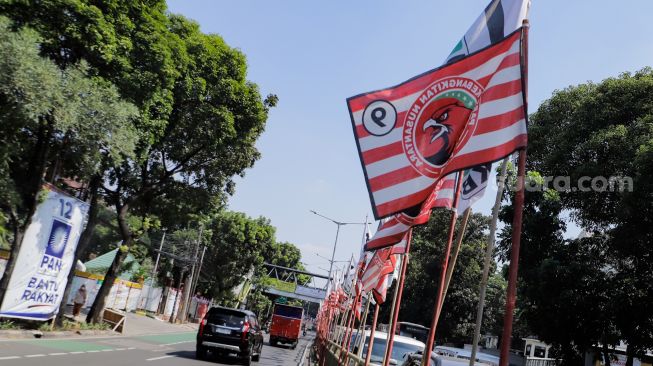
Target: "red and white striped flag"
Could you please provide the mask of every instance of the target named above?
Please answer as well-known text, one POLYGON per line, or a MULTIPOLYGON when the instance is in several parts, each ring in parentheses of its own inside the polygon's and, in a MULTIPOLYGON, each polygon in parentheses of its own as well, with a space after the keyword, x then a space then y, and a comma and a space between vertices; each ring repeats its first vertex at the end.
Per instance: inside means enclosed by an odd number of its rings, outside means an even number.
POLYGON ((520 29, 501 41, 451 64, 432 70, 394 87, 352 97, 347 100, 362 165, 364 170, 375 218, 379 219, 420 205, 432 195, 437 182, 452 172, 498 160, 527 144, 521 58, 521 34, 520 29))
POLYGON ((451 207, 454 189, 456 173, 451 176, 439 181, 429 197, 423 204, 417 215, 412 216, 406 212, 402 212, 382 221, 377 231, 372 238, 365 244, 365 250, 370 251, 394 245, 401 241, 412 226, 424 224, 428 221, 432 208, 441 207, 447 208, 451 207))
POLYGON ((385 303, 388 288, 393 279, 393 274, 399 262, 397 255, 391 255, 389 262, 393 265, 393 270, 389 273, 380 276, 375 287, 372 290, 372 294, 375 300, 379 304, 385 303))
POLYGON ((391 248, 386 248, 374 252, 374 253, 363 274, 361 282, 363 294, 373 290, 378 284, 380 278, 384 278, 393 272, 396 264, 396 260, 395 256, 391 254, 391 248))

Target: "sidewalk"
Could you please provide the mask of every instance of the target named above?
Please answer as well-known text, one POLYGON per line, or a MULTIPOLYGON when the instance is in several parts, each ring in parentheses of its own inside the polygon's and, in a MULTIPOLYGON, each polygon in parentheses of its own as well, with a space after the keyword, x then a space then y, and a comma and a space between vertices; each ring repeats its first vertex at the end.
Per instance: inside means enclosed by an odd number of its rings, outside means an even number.
POLYGON ((177 332, 190 332, 197 331, 198 327, 198 324, 186 323, 188 324, 172 324, 166 321, 151 318, 147 316, 134 314, 135 313, 127 313, 123 335, 129 336, 164 333, 177 332))
MULTIPOLYGON (((172 324, 166 321, 128 312, 126 316, 123 334, 119 333, 108 330, 108 331, 87 330, 71 331, 42 332, 35 330, 0 330, 0 340, 5 339, 38 338, 60 338, 90 336, 135 336, 155 334, 170 333, 195 332, 198 328, 198 324, 189 323, 185 324, 172 324)), ((84 319, 85 313, 76 318, 80 320, 84 319)))

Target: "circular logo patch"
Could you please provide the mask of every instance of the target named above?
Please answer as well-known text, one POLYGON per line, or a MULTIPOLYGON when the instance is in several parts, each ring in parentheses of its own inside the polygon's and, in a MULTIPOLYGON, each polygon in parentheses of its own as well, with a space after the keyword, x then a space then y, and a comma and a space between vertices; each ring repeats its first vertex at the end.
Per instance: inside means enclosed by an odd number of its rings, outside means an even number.
POLYGON ((385 100, 375 100, 367 105, 362 116, 362 121, 366 131, 375 136, 382 136, 387 134, 395 128, 397 117, 397 113, 395 107, 389 102, 385 100))
POLYGON ((483 90, 482 86, 475 81, 464 77, 448 77, 434 82, 420 94, 407 112, 403 127, 402 136, 403 149, 412 166, 422 174, 433 178, 439 176, 443 167, 458 146, 463 146, 475 129, 478 112, 479 99, 483 90))

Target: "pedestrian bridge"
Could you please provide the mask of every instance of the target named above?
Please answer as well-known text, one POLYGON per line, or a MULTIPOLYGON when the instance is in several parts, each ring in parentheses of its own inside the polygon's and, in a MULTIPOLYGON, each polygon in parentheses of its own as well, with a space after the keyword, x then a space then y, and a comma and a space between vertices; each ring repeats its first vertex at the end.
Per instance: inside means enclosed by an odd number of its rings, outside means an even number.
POLYGON ((316 286, 315 278, 319 278, 328 280, 327 276, 275 265, 266 263, 264 265, 268 271, 266 277, 263 282, 266 286, 263 292, 268 294, 306 301, 316 303, 322 303, 326 297, 326 287, 320 287, 316 286))

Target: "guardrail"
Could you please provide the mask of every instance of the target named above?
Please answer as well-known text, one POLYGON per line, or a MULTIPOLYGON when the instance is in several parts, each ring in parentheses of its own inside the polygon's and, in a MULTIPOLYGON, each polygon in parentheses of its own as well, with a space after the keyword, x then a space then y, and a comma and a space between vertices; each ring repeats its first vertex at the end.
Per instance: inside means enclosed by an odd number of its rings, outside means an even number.
POLYGON ((365 362, 362 358, 355 354, 351 352, 347 352, 346 356, 342 355, 343 348, 338 344, 330 340, 328 340, 325 347, 326 347, 325 352, 321 353, 325 360, 320 360, 320 365, 327 366, 338 366, 341 358, 345 356, 346 362, 341 365, 354 366, 363 366, 365 362))

